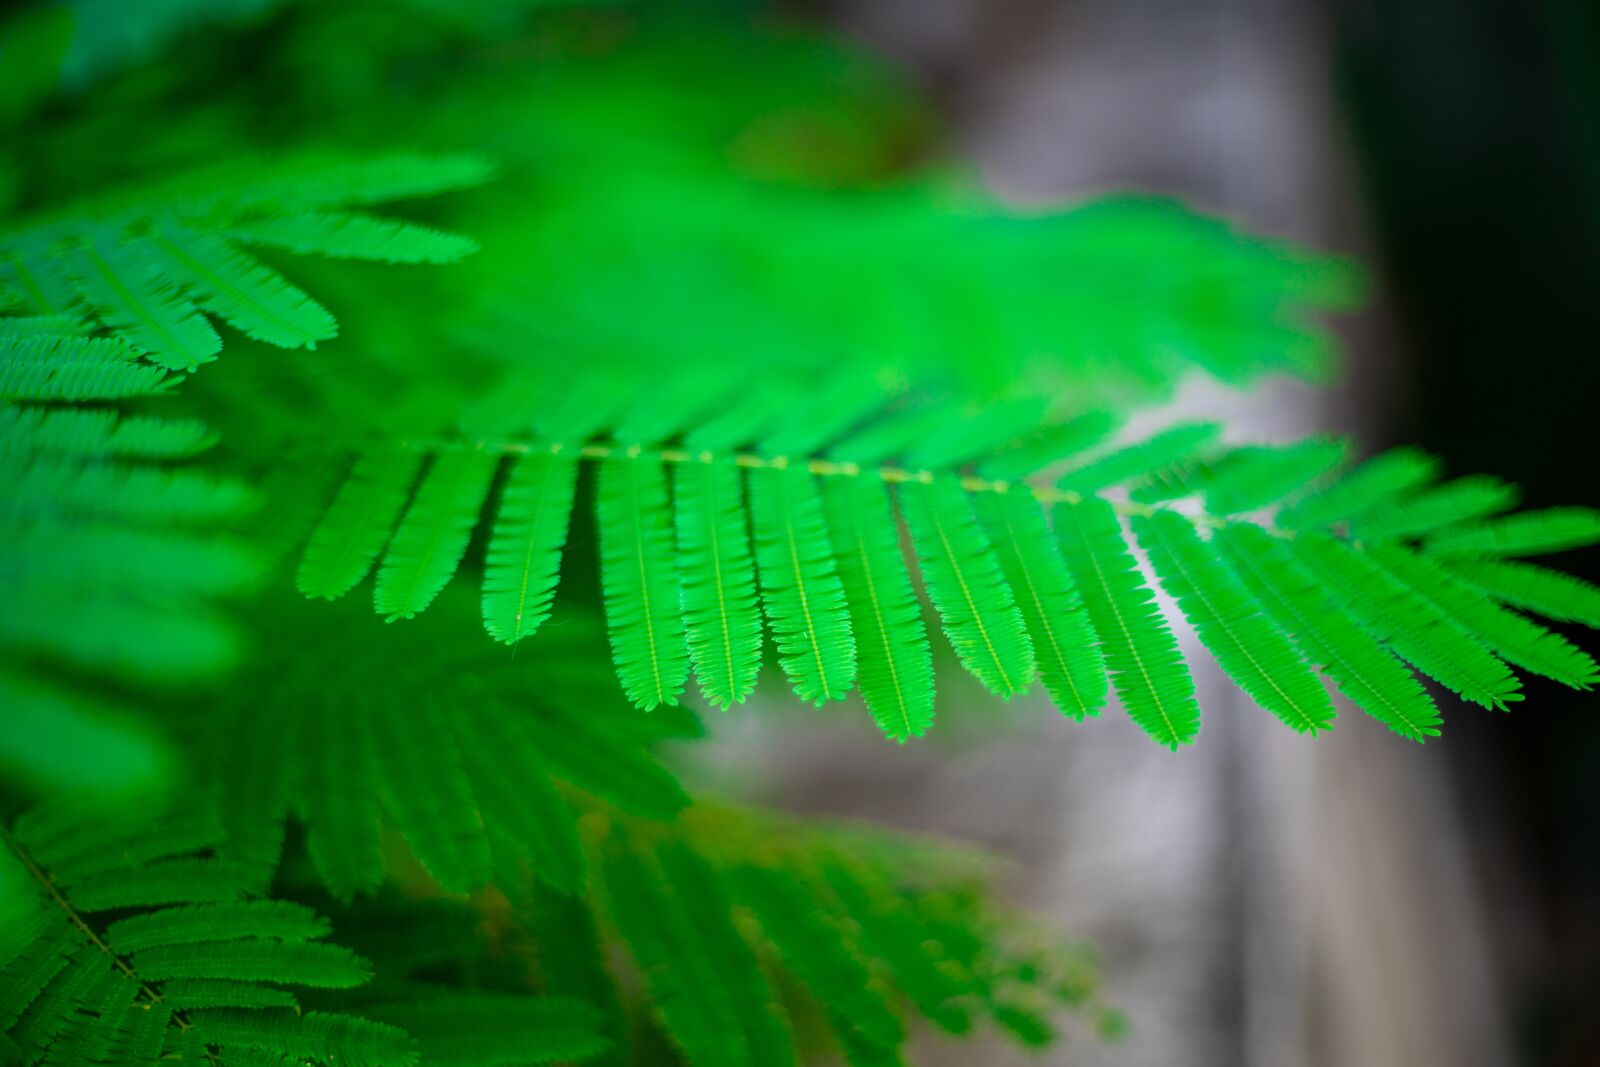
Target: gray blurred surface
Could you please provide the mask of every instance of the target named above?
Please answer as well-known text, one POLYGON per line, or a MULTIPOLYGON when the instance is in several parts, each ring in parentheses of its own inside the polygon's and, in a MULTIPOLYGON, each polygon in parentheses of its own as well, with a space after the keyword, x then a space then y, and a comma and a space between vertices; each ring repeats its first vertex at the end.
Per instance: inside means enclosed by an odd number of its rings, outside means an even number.
MULTIPOLYGON (((1016 860, 1013 895, 1101 945, 1113 1000, 1131 1016, 1130 1039, 1110 1048, 1081 1033, 1043 1057, 992 1044, 923 1043, 914 1062, 929 1065, 1067 1064, 1088 1067, 1500 1067, 1510 1061, 1484 934, 1477 874, 1468 867, 1462 824, 1442 760, 1344 707, 1335 733, 1315 741, 1293 735, 1227 685, 1185 631, 1207 717, 1199 745, 1174 755, 1153 745, 1115 706, 1088 724, 1066 723, 1039 697, 1006 709, 945 683, 936 739, 898 748, 877 738, 859 706, 837 714, 750 713, 725 720, 724 767, 770 799, 806 811, 855 816, 986 842, 1016 860)), ((858 0, 837 13, 844 25, 927 73, 994 187, 1015 199, 1050 202, 1117 186, 1172 193, 1254 228, 1355 252, 1362 243, 1328 86, 1325 34, 1314 4, 1244 0, 1036 2, 944 0, 858 0)), ((1173 417, 1222 414, 1237 438, 1280 438, 1328 426, 1360 432, 1360 414, 1392 400, 1380 315, 1353 331, 1351 385, 1331 398, 1285 384, 1245 397, 1198 385, 1143 425, 1173 417)))

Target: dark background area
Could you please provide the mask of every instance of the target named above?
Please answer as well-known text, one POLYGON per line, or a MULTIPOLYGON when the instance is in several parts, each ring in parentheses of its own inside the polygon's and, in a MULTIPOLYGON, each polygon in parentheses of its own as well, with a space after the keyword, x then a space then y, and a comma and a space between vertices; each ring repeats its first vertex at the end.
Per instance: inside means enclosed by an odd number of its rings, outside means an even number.
MULTIPOLYGON (((1414 440, 1449 457, 1458 470, 1493 470, 1524 486, 1529 507, 1594 500, 1600 487, 1596 401, 1600 396, 1595 330, 1600 268, 1600 7, 1582 0, 1511 4, 1489 0, 1398 0, 1348 5, 1337 20, 1336 87, 1343 102, 1408 382, 1406 405, 1392 407, 1381 433, 1391 442, 1414 440)), ((1519 1053, 1529 1064, 1600 1064, 1600 729, 1593 696, 1534 681, 1523 708, 1509 716, 1461 716, 1443 745, 1458 766, 1460 790, 1495 913, 1508 921, 1492 926, 1518 997, 1511 1018, 1519 1053), (1523 914, 1506 914, 1520 899, 1530 905, 1523 914)), ((1600 577, 1594 554, 1579 552, 1552 562, 1592 581, 1600 577)))

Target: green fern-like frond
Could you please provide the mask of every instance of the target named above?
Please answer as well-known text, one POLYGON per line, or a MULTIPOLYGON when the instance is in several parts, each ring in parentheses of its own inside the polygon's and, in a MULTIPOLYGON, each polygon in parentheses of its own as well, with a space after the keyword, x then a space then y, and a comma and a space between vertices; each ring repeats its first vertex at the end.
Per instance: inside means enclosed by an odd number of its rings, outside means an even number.
POLYGON ((1033 651, 1025 625, 986 533, 977 521, 967 494, 955 479, 939 479, 928 483, 908 482, 899 488, 902 511, 906 514, 929 593, 961 661, 989 690, 1006 699, 1027 690, 1033 679, 1033 651))
POLYGON ((268 267, 219 238, 166 223, 158 228, 150 245, 163 270, 193 293, 201 305, 253 339, 285 348, 312 347, 337 335, 337 326, 330 312, 268 267))
POLYGON ((361 456, 323 516, 307 546, 296 575, 299 591, 310 597, 336 598, 351 589, 364 578, 390 538, 393 525, 405 507, 423 458, 414 452, 397 451, 361 456))
POLYGON ((1196 702, 1193 683, 1173 634, 1161 617, 1152 592, 1141 578, 1135 561, 1125 546, 1118 518, 1106 502, 1091 500, 1056 508, 1057 529, 1066 563, 1083 595, 1084 602, 1099 637, 1113 684, 1127 712, 1151 737, 1171 749, 1194 740, 1200 727, 1200 710, 1196 702))
POLYGON ((1108 695, 1108 679, 1103 659, 1097 650, 1093 626, 1069 570, 1062 559, 1042 510, 1023 487, 1015 487, 1001 493, 979 495, 977 502, 1032 640, 1040 680, 1056 705, 1065 714, 1077 720, 1098 714, 1108 695))
POLYGON ((679 606, 678 574, 674 562, 665 468, 655 457, 626 454, 610 458, 601 467, 597 509, 602 561, 602 576, 613 655, 629 699, 643 709, 676 703, 685 683, 689 666, 687 638, 679 606))
POLYGON ((1348 442, 1320 438, 1311 438, 1289 446, 1247 447, 1231 450, 1209 467, 1203 483, 1204 504, 1209 513, 1221 516, 1244 513, 1294 500, 1307 488, 1347 461, 1348 442))
MULTIPOLYGON (((285 820, 292 814, 306 826, 308 852, 322 881, 337 900, 375 891, 385 880, 384 827, 391 828, 434 881, 451 892, 469 892, 530 867, 543 884, 574 892, 585 878, 572 795, 594 796, 640 819, 671 819, 688 801, 676 779, 650 752, 649 720, 630 715, 611 687, 588 680, 570 656, 541 645, 512 659, 458 630, 473 609, 464 597, 448 594, 422 626, 388 630, 369 656, 352 658, 343 636, 374 621, 357 610, 324 611, 280 605, 258 639, 294 643, 304 651, 292 671, 263 669, 219 717, 200 750, 242 861, 275 865, 285 820), (543 695, 530 700, 528 684, 536 678, 543 695)), ((589 628, 568 622, 568 639, 593 637, 589 628)))
POLYGON ((336 1065, 354 1062, 370 1067, 409 1067, 420 1062, 414 1043, 395 1027, 358 1017, 317 1012, 271 1011, 223 1007, 209 1010, 205 1014, 206 1034, 180 1038, 173 1051, 176 1057, 202 1059, 214 1044, 221 1052, 224 1063, 238 1062, 241 1067, 253 1067, 262 1063, 309 1062, 336 1065))
MULTIPOLYGON (((1074 1005, 1054 993, 1074 963, 1064 944, 1041 930, 1028 935, 990 896, 988 863, 903 839, 882 839, 847 828, 807 828, 763 813, 696 804, 672 825, 640 826, 609 818, 599 823, 601 883, 595 902, 604 927, 614 930, 644 982, 649 1012, 687 1061, 718 1063, 784 1063, 797 1058, 791 1030, 806 1014, 820 1014, 846 1063, 858 1065, 908 1062, 908 1042, 920 1017, 951 1034, 967 1034, 986 1022, 1005 1029, 1013 1006, 1030 1001, 1043 1017, 1094 1003, 1093 976, 1080 970, 1074 1005)), ((593 960, 602 948, 589 940, 581 950, 593 960)))
MULTIPOLYGON (((866 468, 892 462, 909 452, 920 441, 961 417, 963 407, 953 398, 940 398, 929 402, 910 405, 886 413, 849 433, 827 450, 826 458, 839 463, 852 463, 866 468)), ((724 441, 725 447, 738 447, 742 438, 734 437, 731 445, 724 441)), ((747 405, 741 404, 735 410, 744 409, 747 405)))
POLYGON ((48 408, 16 405, 0 408, 0 451, 26 450, 86 457, 134 457, 148 459, 185 458, 203 450, 215 442, 211 431, 199 420, 126 415, 104 408, 48 408))
POLYGON ((1171 511, 1133 518, 1133 528, 1163 585, 1173 594, 1187 619, 1230 678, 1259 705, 1297 731, 1311 733, 1331 727, 1335 713, 1325 689, 1288 637, 1276 626, 1218 554, 1215 547, 1202 540, 1189 522, 1171 511))
POLYGON ((223 346, 220 338, 199 310, 167 280, 147 243, 116 244, 88 239, 68 262, 75 273, 74 283, 100 322, 138 347, 153 362, 180 371, 214 359, 223 346))
POLYGON ((360 1017, 301 1012, 291 986, 332 989, 362 985, 372 977, 370 964, 347 948, 324 941, 331 927, 307 907, 258 897, 262 886, 246 871, 220 858, 224 829, 206 816, 119 813, 62 802, 28 812, 5 835, 0 863, 27 872, 39 900, 29 915, 10 916, 0 938, 9 947, 0 960, 0 1031, 9 1037, 23 1064, 155 1062, 192 1056, 222 1065, 258 1063, 261 1054, 329 1065, 361 1062, 372 1067, 413 1067, 419 1062, 414 1042, 400 1029, 360 1017))
POLYGON ((471 993, 444 992, 421 999, 364 1006, 365 1015, 403 1028, 417 1039, 421 1063, 430 1067, 526 1067, 530 1064, 567 1063, 589 1060, 609 1046, 600 1032, 597 1012, 589 1003, 568 998, 542 997, 476 991, 471 993))
POLYGON ((777 645, 779 660, 799 699, 815 704, 844 697, 856 680, 856 649, 849 625, 844 588, 837 571, 818 489, 810 470, 804 465, 767 467, 754 472, 751 481, 751 507, 763 607, 777 645))
POLYGON ((1468 700, 1502 710, 1507 702, 1521 699, 1518 680, 1458 620, 1452 619, 1411 588, 1388 575, 1380 565, 1344 543, 1324 536, 1308 535, 1293 542, 1296 555, 1334 591, 1341 608, 1410 663, 1468 700))
POLYGON ((724 1064, 734 1067, 779 1067, 796 1062, 793 1039, 768 977, 750 946, 726 920, 732 909, 726 888, 703 858, 677 842, 616 848, 605 859, 604 892, 608 912, 646 984, 653 1009, 690 1062, 724 1064))
POLYGON ((1380 540, 1418 537, 1508 510, 1517 503, 1519 493, 1515 487, 1490 476, 1467 476, 1385 499, 1351 520, 1348 525, 1351 536, 1365 540, 1380 540))
POLYGON ((676 497, 674 511, 680 567, 681 597, 691 661, 703 695, 711 703, 724 708, 744 700, 753 692, 761 663, 762 632, 740 471, 733 463, 708 456, 701 462, 678 465, 673 482, 676 497))
POLYGON ((18 406, 0 408, 0 528, 7 542, 0 589, 9 607, 0 620, 0 654, 36 657, 133 680, 193 680, 209 677, 233 663, 238 645, 232 628, 205 608, 206 598, 239 590, 254 581, 258 567, 243 543, 219 534, 218 527, 249 510, 253 497, 239 482, 163 465, 162 460, 205 447, 207 431, 192 421, 150 417, 118 418, 114 412, 18 406))
POLYGON ((471 451, 440 455, 424 476, 394 534, 380 566, 374 590, 374 608, 389 619, 412 617, 429 605, 456 570, 478 518, 499 458, 471 451))
POLYGON ((526 455, 515 461, 503 491, 486 559, 483 595, 483 615, 486 629, 493 638, 511 645, 533 634, 549 614, 559 573, 560 555, 566 539, 577 473, 577 461, 564 453, 526 455))
POLYGON ((245 791, 225 777, 219 784, 223 808, 238 839, 251 842, 254 860, 275 867, 282 844, 282 827, 291 809, 307 826, 307 851, 315 869, 336 899, 347 900, 382 883, 380 770, 366 704, 353 704, 336 715, 298 715, 290 722, 253 730, 243 715, 238 717, 239 736, 272 737, 268 752, 281 759, 291 754, 290 743, 306 745, 307 753, 292 778, 270 773, 244 779, 255 784, 265 780, 270 788, 245 791))
POLYGON ((908 443, 896 453, 908 468, 933 470, 959 467, 981 458, 1015 440, 1018 426, 1036 425, 1050 407, 1046 397, 1032 395, 986 404, 954 407, 935 433, 926 433, 908 443))
MULTIPOLYGON (((781 398, 779 405, 768 409, 768 424, 755 439, 755 450, 762 455, 778 457, 811 455, 881 409, 900 392, 902 384, 886 381, 881 376, 860 374, 858 367, 848 364, 831 373, 820 386, 797 397, 791 393, 781 398)), ((708 369, 718 369, 714 361, 708 369)))
MULTIPOLYGON (((337 929, 350 925, 354 946, 372 962, 378 978, 368 987, 306 996, 306 1007, 392 1023, 416 1037, 423 1063, 488 1064, 579 1060, 612 1067, 670 1048, 688 1063, 803 1063, 837 1050, 849 1064, 908 1062, 910 1042, 923 1018, 956 1035, 988 1026, 1041 1038, 1062 1013, 1098 1010, 1097 969, 1079 948, 1003 906, 993 894, 994 861, 939 843, 795 821, 757 810, 696 803, 671 822, 641 821, 606 805, 585 804, 585 843, 593 876, 568 891, 552 886, 533 869, 502 872, 488 897, 431 899, 408 872, 406 892, 384 892, 353 909, 330 908, 337 929)), ((294 926, 303 911, 255 920, 294 926)))
POLYGON ((1482 646, 1508 663, 1578 689, 1589 689, 1597 679, 1596 661, 1563 638, 1482 596, 1431 558, 1393 544, 1374 546, 1370 551, 1374 563, 1445 616, 1457 620, 1482 646))
POLYGON ((119 338, 90 337, 64 333, 0 337, 0 399, 7 401, 68 402, 119 400, 162 393, 174 382, 161 367, 139 361, 139 351, 119 338))
POLYGON ((753 913, 763 936, 774 946, 785 969, 794 974, 812 995, 825 1005, 832 1025, 865 1045, 894 1050, 906 1040, 906 1025, 893 999, 887 978, 866 954, 853 927, 815 899, 823 888, 811 881, 797 880, 789 870, 753 864, 732 869, 728 875, 737 900, 753 913))
POLYGON ((44 233, 12 232, 6 242, 8 255, 0 263, 0 278, 4 279, 4 293, 9 305, 20 305, 32 315, 70 320, 75 324, 81 322, 82 294, 72 283, 71 273, 52 244, 55 234, 47 229, 44 233))
POLYGON ((1294 554, 1259 528, 1241 524, 1222 528, 1215 539, 1223 557, 1281 630, 1292 635, 1306 659, 1328 675, 1348 699, 1404 737, 1418 741, 1437 734, 1440 719, 1434 702, 1419 682, 1392 653, 1334 602, 1334 595, 1294 554))
POLYGON ((121 337, 162 366, 184 369, 215 358, 222 342, 196 306, 218 316, 254 339, 285 347, 312 347, 337 335, 334 318, 312 298, 230 242, 234 239, 296 251, 399 262, 452 262, 475 249, 471 240, 395 221, 322 210, 432 193, 482 182, 491 172, 485 161, 471 157, 392 156, 361 160, 306 156, 271 165, 229 164, 111 193, 66 212, 23 220, 0 231, 0 271, 30 312, 96 324, 121 337))
POLYGON ((977 466, 978 474, 987 479, 1004 481, 1028 477, 1057 464, 1062 458, 1086 453, 1110 439, 1120 427, 1122 421, 1114 412, 1092 410, 1064 421, 1049 424, 1004 443, 977 466))
POLYGON ((62 314, 40 314, 36 315, 12 315, 0 316, 0 340, 9 342, 31 337, 80 335, 87 332, 86 327, 73 316, 62 314))
POLYGON ((1217 449, 1205 440, 1198 448, 1189 447, 1189 439, 1203 435, 1207 424, 1181 425, 1154 435, 1149 441, 1129 447, 1135 456, 1154 443, 1170 442, 1170 446, 1151 457, 1165 461, 1136 478, 1126 479, 1128 499, 1133 503, 1163 505, 1187 498, 1196 498, 1206 513, 1217 518, 1237 516, 1271 506, 1278 507, 1296 500, 1343 462, 1348 449, 1347 442, 1316 437, 1286 445, 1253 445, 1217 449))
POLYGON ((1519 562, 1472 558, 1466 559, 1445 558, 1439 561, 1449 572, 1490 597, 1510 606, 1527 610, 1553 620, 1574 622, 1600 630, 1600 588, 1582 580, 1544 567, 1519 562))
MULTIPOLYGON (((858 391, 830 383, 824 391, 852 413, 819 436, 793 428, 792 413, 760 387, 701 425, 676 429, 686 446, 438 438, 401 450, 436 455, 564 455, 598 465, 602 569, 615 660, 631 699, 645 707, 676 698, 691 668, 708 699, 721 706, 748 698, 759 663, 759 637, 750 601, 750 541, 767 623, 795 692, 814 704, 859 689, 882 732, 899 741, 926 731, 934 715, 927 645, 886 490, 899 502, 928 597, 962 662, 991 690, 1006 697, 1027 691, 1036 674, 1062 711, 1078 719, 1098 711, 1111 680, 1127 711, 1164 745, 1193 741, 1200 721, 1194 686, 1153 594, 1165 588, 1231 677, 1255 700, 1296 730, 1314 733, 1331 726, 1334 712, 1315 674, 1324 674, 1359 705, 1409 738, 1436 733, 1439 715, 1410 669, 1477 703, 1500 708, 1519 695, 1508 661, 1579 687, 1588 685, 1588 660, 1573 647, 1537 639, 1491 602, 1469 604, 1453 571, 1486 563, 1490 537, 1506 551, 1573 547, 1595 533, 1583 509, 1482 522, 1515 499, 1515 488, 1488 477, 1439 482, 1437 462, 1406 449, 1344 469, 1346 444, 1322 437, 1281 445, 1222 445, 1215 424, 1182 424, 1127 444, 1105 440, 1113 421, 1092 414, 1041 423, 1038 403, 1001 402, 955 445, 925 448, 923 410, 958 419, 964 410, 937 395, 918 402, 873 379, 858 391), (1378 558, 1392 548, 1439 561, 1410 565, 1404 582, 1378 558), (830 458, 762 455, 770 443, 808 447, 830 458), (999 481, 969 473, 992 468, 1014 475, 1023 456, 1036 471, 999 481), (1132 551, 1135 540, 1153 559, 1155 583, 1142 576, 1132 551), (897 463, 920 454, 955 466, 919 470, 897 463), (1042 442, 1084 443, 1083 452, 1052 457, 1042 442), (878 418, 860 419, 863 396, 888 404, 878 418)), ((604 433, 606 422, 578 419, 567 396, 523 386, 526 421, 604 433)), ((1543 582, 1522 592, 1569 616, 1586 610, 1581 586, 1543 582)), ((324 527, 349 528, 341 513, 364 493, 363 475, 339 490, 324 527)), ((645 437, 671 432, 668 422, 617 415, 645 437)), ((362 459, 357 473, 404 460, 362 459)), ((377 522, 363 535, 375 546, 386 536, 377 522)), ((554 582, 555 548, 539 564, 554 582)), ((319 566, 319 531, 304 566, 319 566)), ((500 581, 497 551, 485 582, 500 581)))
POLYGON ((934 676, 930 649, 920 609, 899 544, 899 537, 886 488, 870 479, 835 479, 825 486, 825 503, 837 563, 856 639, 858 684, 863 699, 884 734, 899 742, 923 734, 931 727, 934 715, 934 676))
POLYGON ((1190 459, 1220 436, 1221 426, 1215 423, 1194 423, 1175 426, 1159 432, 1144 440, 1109 450, 1072 468, 1057 481, 1057 488, 1076 493, 1091 493, 1141 477, 1190 459))
POLYGON ((2 472, 8 491, 6 510, 9 517, 37 517, 66 514, 95 519, 112 519, 143 523, 203 523, 228 517, 248 508, 253 498, 240 482, 211 477, 191 470, 171 470, 155 466, 84 463, 68 457, 36 456, 25 469, 2 472))
POLYGON ((248 244, 285 249, 300 254, 315 254, 338 258, 369 260, 391 263, 453 263, 478 250, 476 242, 461 235, 446 233, 414 224, 356 213, 307 211, 241 223, 229 229, 229 236, 248 244))
POLYGON ((1600 511, 1589 508, 1556 508, 1542 511, 1526 512, 1497 519, 1465 524, 1432 534, 1426 541, 1428 551, 1444 555, 1467 556, 1510 557, 1545 554, 1600 543, 1600 511))
MULTIPOLYGON (((136 687, 188 685, 214 678, 239 659, 238 630, 215 609, 214 599, 239 593, 253 584, 265 561, 246 550, 235 529, 256 501, 241 481, 201 470, 198 455, 216 440, 211 430, 195 419, 123 413, 109 404, 168 395, 195 368, 216 358, 223 343, 206 311, 254 337, 287 346, 315 343, 336 333, 332 317, 309 297, 229 243, 231 227, 297 234, 296 241, 329 252, 352 251, 351 243, 381 239, 384 260, 442 262, 470 249, 457 238, 365 217, 314 211, 473 182, 487 175, 481 161, 401 157, 369 161, 291 159, 268 168, 224 168, 121 191, 0 226, 0 441, 0 595, 8 605, 0 624, 0 677, 37 704, 0 724, 0 750, 33 760, 36 780, 64 773, 42 745, 18 732, 29 722, 39 739, 127 737, 108 700, 38 676, 70 670, 136 687), (38 726, 51 709, 60 712, 61 731, 38 726)), ((382 483, 330 517, 300 578, 305 592, 332 597, 359 581, 390 536, 395 515, 371 510, 388 496, 398 511, 410 492, 382 483)), ((453 559, 432 565, 441 584, 455 567, 453 559)))
POLYGON ((293 154, 273 160, 249 159, 230 160, 210 169, 180 174, 144 188, 125 191, 107 198, 111 209, 157 203, 186 217, 226 218, 232 221, 421 198, 480 185, 494 176, 495 164, 481 156, 469 154, 424 154, 399 152, 362 156, 311 153, 293 154))
POLYGON ((1442 465, 1436 458, 1412 448, 1398 448, 1380 454, 1352 468, 1279 511, 1276 522, 1288 530, 1311 529, 1349 524, 1381 506, 1433 481, 1439 474, 1442 465))
POLYGON ((521 894, 512 886, 507 890, 512 896, 519 922, 538 946, 538 976, 542 992, 547 996, 579 999, 594 1006, 600 1014, 600 1032, 612 1041, 612 1048, 596 1057, 597 1067, 621 1067, 631 1062, 627 1037, 631 1022, 624 1013, 622 992, 610 969, 599 918, 589 901, 575 896, 552 892, 521 894))
POLYGON ((480 817, 465 757, 450 720, 462 715, 454 708, 448 713, 433 701, 423 701, 401 713, 381 706, 372 707, 364 718, 370 733, 380 799, 386 813, 404 832, 409 850, 439 885, 449 891, 464 892, 488 883, 493 869, 493 852, 480 817), (416 782, 425 773, 430 787, 419 791, 416 782))
MULTIPOLYGON (((525 860, 542 882, 561 890, 575 891, 584 884, 586 868, 573 811, 551 775, 563 762, 558 746, 543 745, 544 735, 523 728, 505 716, 470 714, 454 718, 454 739, 459 748, 459 765, 469 777, 470 794, 482 812, 493 813, 494 822, 484 826, 494 865, 503 872, 516 868, 525 860), (557 750, 548 756, 543 749, 557 750)), ((670 776, 657 766, 640 759, 624 739, 624 765, 612 772, 618 779, 642 766, 646 783, 641 791, 648 797, 640 806, 650 812, 652 799, 670 812, 679 801, 670 776), (650 797, 652 783, 659 792, 650 797)), ((614 737, 601 730, 574 739, 569 745, 604 743, 614 737)), ((595 791, 627 797, 627 790, 612 790, 603 778, 595 791)), ((562 725, 556 722, 544 734, 559 731, 562 725)), ((469 868, 463 882, 477 873, 469 868)), ((570 776, 583 778, 582 768, 570 776)))

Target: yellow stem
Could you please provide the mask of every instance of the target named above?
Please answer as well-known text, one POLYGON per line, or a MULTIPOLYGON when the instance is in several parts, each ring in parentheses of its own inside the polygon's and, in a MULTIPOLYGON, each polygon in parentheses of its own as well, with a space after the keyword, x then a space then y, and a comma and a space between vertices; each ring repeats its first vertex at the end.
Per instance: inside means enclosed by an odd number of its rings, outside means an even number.
MULTIPOLYGON (((598 460, 621 454, 635 455, 650 454, 668 464, 703 461, 708 453, 669 448, 644 450, 638 445, 586 444, 574 449, 560 442, 551 443, 485 439, 473 440, 421 439, 400 442, 401 448, 430 452, 459 449, 519 455, 570 451, 584 459, 598 460)), ((856 477, 866 474, 874 475, 886 483, 930 482, 937 476, 935 471, 910 469, 891 465, 868 467, 845 461, 812 459, 805 462, 811 474, 823 477, 856 477)), ((1020 481, 994 480, 964 474, 959 480, 966 491, 1000 493, 1016 488, 1028 492, 1042 504, 1077 503, 1086 499, 1083 493, 1020 481)), ((1108 501, 1120 516, 1149 516, 1165 510, 1179 513, 1195 525, 1213 528, 1228 525, 1228 519, 1210 515, 1182 513, 1173 508, 1121 500, 1108 501)), ((739 452, 732 457, 737 466, 751 468, 781 468, 791 465, 788 456, 767 457, 739 452)), ((1277 537, 1294 538, 1295 531, 1267 527, 1267 532, 1277 537)))

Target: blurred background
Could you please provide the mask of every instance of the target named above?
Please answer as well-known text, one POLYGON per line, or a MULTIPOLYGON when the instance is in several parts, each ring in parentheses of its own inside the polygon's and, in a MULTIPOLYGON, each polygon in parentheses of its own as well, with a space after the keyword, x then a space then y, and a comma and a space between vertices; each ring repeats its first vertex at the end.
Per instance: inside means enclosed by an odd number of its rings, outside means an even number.
MULTIPOLYGON (((1023 202, 1053 202, 1117 187, 1166 192, 1257 229, 1359 256, 1374 280, 1370 310, 1346 324, 1348 373, 1332 395, 1278 387, 1243 397, 1189 390, 1175 404, 1184 414, 1223 412, 1245 432, 1353 431, 1370 447, 1413 441, 1445 455, 1455 471, 1492 470, 1525 486, 1527 506, 1593 499, 1600 488, 1592 308, 1600 290, 1600 9, 1586 0, 1390 0, 1327 5, 1291 0, 858 0, 816 4, 809 10, 903 60, 926 86, 993 188, 1023 202)), ((1210 716, 1203 744, 1175 756, 1149 748, 1125 720, 1025 733, 986 747, 883 752, 865 732, 787 728, 780 744, 752 719, 730 761, 761 758, 774 799, 812 810, 868 816, 989 841, 1017 859, 1016 892, 1098 942, 1133 1031, 1120 1047, 1079 1040, 1045 1057, 1067 1065, 1600 1065, 1600 730, 1592 697, 1535 681, 1512 716, 1457 707, 1444 736, 1424 749, 1393 745, 1374 724, 1346 715, 1333 736, 1316 741, 1238 727, 1249 706, 1210 716)), ((999 1048, 980 1061, 963 1047, 927 1063, 1024 1062, 999 1048)), ((1591 580, 1600 575, 1592 553, 1557 561, 1591 580)), ((1212 710, 1231 698, 1213 676, 1203 701, 1212 710)))

